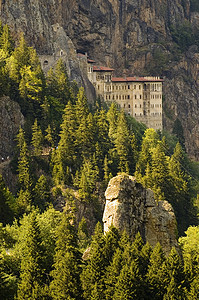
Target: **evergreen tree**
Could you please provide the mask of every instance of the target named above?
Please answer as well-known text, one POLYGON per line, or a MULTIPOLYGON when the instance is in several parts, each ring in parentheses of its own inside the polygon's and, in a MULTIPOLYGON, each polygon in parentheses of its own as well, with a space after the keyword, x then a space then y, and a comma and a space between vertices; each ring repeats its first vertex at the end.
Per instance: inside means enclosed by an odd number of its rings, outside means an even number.
POLYGON ((49 124, 46 130, 44 131, 46 132, 45 139, 47 142, 49 146, 53 148, 54 146, 54 136, 53 131, 50 124, 49 124))
POLYGON ((115 286, 118 280, 119 275, 124 263, 123 260, 122 250, 119 248, 117 248, 114 254, 112 262, 110 262, 110 264, 107 268, 105 276, 105 296, 107 300, 112 299, 115 291, 115 286))
POLYGON ((20 151, 19 157, 18 170, 19 174, 18 175, 20 186, 23 190, 27 190, 30 191, 31 189, 32 182, 31 179, 30 172, 29 155, 27 145, 24 136, 24 132, 21 128, 18 135, 17 134, 18 144, 18 148, 20 151))
POLYGON ((151 178, 150 182, 153 186, 146 186, 150 188, 154 191, 155 197, 158 200, 166 199, 165 198, 170 187, 170 182, 168 164, 168 159, 165 154, 163 150, 162 152, 161 146, 159 143, 153 150, 152 156, 151 171, 151 178))
POLYGON ((47 87, 48 95, 52 96, 55 100, 56 99, 65 107, 69 100, 73 103, 73 97, 69 84, 69 82, 66 68, 63 61, 59 59, 54 69, 50 69, 47 76, 47 87))
POLYGON ((115 139, 114 141, 117 152, 119 159, 119 168, 121 172, 124 172, 129 173, 130 150, 131 144, 130 139, 130 135, 127 122, 126 117, 124 112, 119 113, 118 122, 116 130, 115 139))
POLYGON ((79 156, 78 160, 81 160, 83 157, 88 159, 95 150, 95 141, 94 141, 96 129, 95 131, 95 127, 96 128, 94 119, 91 113, 89 113, 87 117, 85 117, 83 116, 81 120, 78 120, 77 118, 77 123, 79 123, 79 125, 76 132, 76 141, 77 151, 79 152, 79 156))
POLYGON ((78 245, 81 252, 85 251, 87 246, 88 246, 90 240, 89 236, 88 231, 86 220, 83 216, 80 222, 79 221, 78 230, 78 245))
POLYGON ((184 131, 180 120, 178 118, 174 121, 173 128, 173 134, 175 134, 178 139, 180 144, 183 149, 185 149, 185 144, 184 131))
POLYGON ((183 271, 183 269, 180 257, 175 248, 172 248, 171 252, 170 253, 165 262, 166 277, 167 285, 167 290, 165 296, 164 294, 164 298, 165 300, 174 299, 183 299, 184 291, 184 290, 183 286, 185 278, 183 271))
POLYGON ((146 170, 147 164, 151 165, 151 160, 152 150, 157 146, 159 139, 158 133, 154 130, 154 129, 150 128, 145 131, 142 142, 141 149, 139 156, 138 161, 136 165, 136 170, 135 175, 138 181, 139 180, 140 181, 144 175, 146 170))
POLYGON ((51 294, 52 299, 62 300, 69 299, 82 299, 81 287, 80 280, 80 254, 78 250, 77 241, 77 237, 74 225, 71 224, 71 216, 68 217, 65 213, 62 213, 62 219, 60 224, 57 229, 57 237, 55 253, 54 260, 54 270, 50 273, 53 278, 50 284, 50 288, 51 294))
POLYGON ((0 38, 0 47, 6 54, 6 56, 8 56, 12 53, 11 52, 14 48, 14 42, 11 36, 10 30, 8 25, 7 24, 3 26, 2 32, 0 38))
POLYGON ((111 225, 109 228, 108 232, 106 232, 105 238, 104 255, 106 262, 107 265, 112 261, 114 254, 116 250, 119 246, 119 241, 120 237, 118 229, 111 225))
POLYGON ((111 171, 110 173, 109 162, 107 156, 105 156, 104 163, 104 182, 107 187, 107 185, 112 176, 111 171))
POLYGON ((39 125, 38 124, 37 119, 35 119, 35 121, 32 127, 32 139, 31 143, 33 147, 33 155, 38 156, 42 154, 42 147, 43 137, 41 129, 39 125))
POLYGON ((165 282, 165 264, 164 266, 165 257, 162 249, 159 243, 157 243, 152 252, 149 263, 148 272, 146 276, 146 277, 148 284, 149 299, 160 300, 162 299, 165 292, 166 287, 165 282))
POLYGON ((78 179, 79 194, 82 200, 83 200, 88 202, 91 198, 91 196, 95 188, 98 177, 99 171, 97 167, 93 162, 93 160, 84 160, 84 162, 81 169, 79 180, 78 179))
POLYGON ((44 175, 41 175, 38 180, 33 190, 34 198, 34 204, 40 208, 42 210, 49 204, 50 200, 50 188, 46 178, 44 175))
POLYGON ((143 288, 143 281, 139 269, 138 265, 133 259, 130 266, 126 264, 124 266, 121 271, 117 282, 115 286, 115 292, 113 298, 113 299, 117 300, 122 299, 120 300, 140 299, 144 299, 145 292, 143 288))
POLYGON ((115 138, 116 131, 117 127, 118 119, 118 111, 116 105, 116 103, 112 103, 107 113, 107 119, 109 123, 109 137, 112 142, 115 138))
POLYGON ((16 211, 16 205, 14 197, 8 189, 5 184, 3 178, 1 174, 0 177, 0 218, 1 222, 5 225, 5 224, 10 222, 13 220, 14 214, 16 211))
POLYGON ((77 93, 77 98, 75 108, 76 114, 77 124, 80 124, 82 120, 82 119, 87 117, 89 112, 87 101, 87 99, 85 95, 84 89, 82 88, 80 88, 78 94, 77 93))
POLYGON ((43 291, 44 283, 42 282, 44 269, 43 271, 42 266, 42 251, 39 227, 36 220, 36 212, 32 212, 29 216, 29 222, 25 225, 29 227, 26 230, 26 234, 24 240, 23 256, 21 261, 20 280, 17 291, 17 295, 16 299, 19 300, 30 299, 30 300, 34 299, 36 300, 43 299, 42 295, 43 291))
POLYGON ((12 78, 19 83, 19 82, 21 78, 20 71, 24 66, 28 66, 29 65, 30 53, 29 48, 25 40, 24 35, 25 34, 21 34, 20 37, 18 46, 14 49, 13 56, 13 60, 11 74, 13 74, 12 78), (14 71, 13 69, 14 67, 14 71))
POLYGON ((168 198, 171 203, 173 207, 175 212, 178 225, 179 235, 182 235, 189 225, 194 223, 195 220, 192 200, 192 196, 190 188, 190 177, 185 170, 185 160, 182 148, 179 143, 177 143, 172 156, 169 163, 169 168, 172 184, 172 188, 168 192, 168 198))
POLYGON ((88 299, 93 299, 92 296, 92 291, 94 290, 96 294, 100 295, 100 299, 104 299, 104 285, 105 285, 104 281, 105 265, 106 267, 104 256, 104 251, 105 239, 100 222, 96 226, 94 236, 93 234, 90 250, 88 262, 81 275, 81 279, 84 292, 84 298, 90 300, 88 299))

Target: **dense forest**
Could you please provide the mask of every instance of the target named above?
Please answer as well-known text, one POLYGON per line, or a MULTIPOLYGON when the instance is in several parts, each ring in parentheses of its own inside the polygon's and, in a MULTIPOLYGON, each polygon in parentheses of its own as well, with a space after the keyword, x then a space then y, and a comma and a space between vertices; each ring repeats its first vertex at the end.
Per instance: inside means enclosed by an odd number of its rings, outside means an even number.
POLYGON ((50 70, 46 76, 43 72, 36 51, 28 46, 22 34, 17 41, 13 40, 8 25, 0 26, 0 96, 6 95, 19 104, 26 121, 24 127, 19 129, 16 139, 16 148, 10 164, 13 173, 18 179, 15 193, 11 193, 0 176, 0 299, 7 299, 162 299, 197 299, 199 295, 198 259, 199 251, 198 203, 199 175, 198 164, 190 161, 184 150, 183 131, 181 125, 176 122, 173 135, 147 128, 124 113, 114 102, 109 105, 97 98, 91 106, 87 101, 83 88, 79 88, 75 82, 69 82, 64 62, 59 60, 55 68, 50 70), (167 200, 172 204, 177 220, 179 240, 179 249, 173 249, 167 257, 158 243, 153 250, 148 243, 144 244, 139 234, 132 242, 125 232, 121 233, 113 227, 104 235, 100 221, 96 226, 95 231, 91 237, 85 217, 78 223, 75 216, 77 208, 75 204, 74 192, 79 201, 94 206, 98 212, 96 219, 101 221, 102 215, 98 192, 99 188, 104 192, 110 179, 119 173, 133 174, 144 187, 153 189, 156 201, 167 200), (58 196, 63 196, 66 204, 62 212, 55 209, 54 204, 58 196))

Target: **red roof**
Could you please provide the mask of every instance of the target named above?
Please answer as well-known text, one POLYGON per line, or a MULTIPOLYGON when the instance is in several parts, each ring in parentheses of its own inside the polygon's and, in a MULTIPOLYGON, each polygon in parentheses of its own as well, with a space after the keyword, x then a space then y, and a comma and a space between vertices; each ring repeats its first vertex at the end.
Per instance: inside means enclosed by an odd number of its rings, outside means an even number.
POLYGON ((108 67, 100 66, 93 66, 93 71, 110 71, 108 72, 113 71, 115 70, 113 69, 108 67))
POLYGON ((86 60, 90 63, 95 63, 95 61, 90 59, 86 60))
POLYGON ((124 78, 120 77, 112 77, 112 82, 154 82, 152 81, 157 82, 157 81, 160 82, 164 82, 162 81, 164 80, 159 77, 128 77, 124 78))
POLYGON ((86 55, 81 53, 77 53, 77 56, 84 57, 86 57, 86 55))

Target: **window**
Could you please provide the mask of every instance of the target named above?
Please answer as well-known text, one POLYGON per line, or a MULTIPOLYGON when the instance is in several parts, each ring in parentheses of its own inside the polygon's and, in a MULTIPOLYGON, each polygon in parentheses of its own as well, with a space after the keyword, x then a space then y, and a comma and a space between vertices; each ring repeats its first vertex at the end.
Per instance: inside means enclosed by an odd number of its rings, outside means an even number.
POLYGON ((140 103, 140 109, 142 107, 140 103))
POLYGON ((44 65, 48 65, 48 61, 46 59, 44 62, 44 65))
POLYGON ((128 94, 127 99, 130 99, 130 95, 129 96, 128 94))
POLYGON ((139 85, 139 91, 141 89, 141 85, 139 85))
POLYGON ((129 103, 128 108, 130 108, 130 104, 129 103))
POLYGON ((140 100, 142 98, 141 94, 140 96, 140 100))
POLYGON ((134 115, 136 116, 136 112, 134 115))
POLYGON ((124 103, 124 107, 125 109, 125 105, 124 103))
POLYGON ((137 108, 137 105, 135 103, 135 108, 137 108))
POLYGON ((128 85, 128 89, 130 89, 130 85, 128 85))
POLYGON ((137 96, 135 94, 135 99, 137 99, 137 96))
POLYGON ((114 94, 112 99, 114 100, 114 94))

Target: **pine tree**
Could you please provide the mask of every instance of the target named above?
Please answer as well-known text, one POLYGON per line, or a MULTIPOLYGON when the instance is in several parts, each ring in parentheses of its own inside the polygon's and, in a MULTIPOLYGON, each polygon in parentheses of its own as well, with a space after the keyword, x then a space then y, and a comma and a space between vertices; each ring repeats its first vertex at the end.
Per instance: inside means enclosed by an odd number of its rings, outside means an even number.
POLYGON ((109 162, 106 154, 104 161, 104 182, 107 187, 107 185, 112 176, 111 171, 110 173, 109 162))
POLYGON ((173 247, 170 253, 165 262, 165 268, 166 272, 165 273, 167 284, 167 290, 164 296, 164 300, 175 299, 183 299, 184 290, 184 286, 183 288, 185 278, 181 261, 180 257, 175 248, 173 247))
POLYGON ((108 232, 105 235, 105 242, 104 251, 104 255, 106 262, 107 265, 112 261, 114 254, 115 253, 117 248, 119 247, 119 243, 120 237, 118 229, 111 225, 109 228, 108 232))
POLYGON ((32 139, 31 143, 33 147, 33 154, 34 156, 38 156, 42 154, 42 147, 43 137, 41 129, 39 125, 38 124, 37 119, 35 119, 35 121, 32 127, 32 139))
POLYGON ((81 279, 84 292, 84 298, 90 300, 88 299, 93 299, 92 296, 92 292, 93 290, 97 290, 97 294, 102 296, 101 297, 100 299, 103 299, 104 291, 104 284, 105 286, 104 280, 105 266, 104 251, 105 239, 100 222, 96 226, 94 235, 92 238, 88 262, 81 275, 81 279))
POLYGON ((131 144, 130 139, 130 133, 129 131, 127 122, 126 117, 124 112, 122 112, 119 114, 118 121, 114 142, 115 146, 119 159, 119 168, 121 172, 124 172, 129 173, 129 169, 130 151, 131 144))
POLYGON ((117 127, 118 119, 118 111, 115 103, 112 103, 107 113, 107 119, 109 123, 109 137, 112 142, 115 138, 116 131, 117 127))
POLYGON ((155 196, 157 200, 161 200, 165 198, 168 190, 170 187, 169 169, 168 166, 168 159, 165 154, 161 149, 161 145, 159 143, 153 150, 152 156, 151 171, 151 180, 152 186, 147 186, 150 187, 154 192, 155 196))
POLYGON ((51 275, 53 279, 50 284, 50 288, 51 294, 52 299, 60 300, 71 299, 82 299, 81 287, 80 280, 80 264, 81 262, 77 244, 77 237, 74 225, 71 224, 71 216, 68 217, 65 213, 62 213, 62 219, 60 224, 57 229, 57 237, 53 269, 51 275))
POLYGON ((39 207, 42 210, 49 204, 50 200, 50 188, 46 178, 44 175, 41 175, 38 180, 33 190, 34 198, 34 202, 35 206, 39 207))
POLYGON ((16 203, 14 197, 6 186, 3 179, 2 175, 0 175, 0 218, 1 222, 5 225, 13 220, 14 214, 16 211, 16 203))
POLYGON ((47 85, 48 95, 49 95, 58 100, 63 106, 64 108, 68 101, 74 102, 73 100, 73 96, 70 87, 66 68, 62 59, 59 59, 54 69, 50 69, 47 76, 47 85))
POLYGON ((130 265, 125 264, 121 271, 117 282, 115 286, 115 292, 113 298, 115 300, 119 300, 119 299, 123 300, 138 299, 144 299, 145 292, 143 288, 143 281, 139 269, 138 265, 133 259, 130 265))
POLYGON ((139 156, 138 161, 136 165, 136 170, 135 175, 138 180, 144 176, 147 165, 147 164, 151 165, 151 157, 153 149, 156 147, 159 141, 159 137, 157 132, 154 129, 150 128, 145 131, 142 142, 141 149, 139 156))
POLYGON ((110 262, 110 264, 107 268, 105 276, 105 296, 107 300, 112 299, 115 291, 115 286, 118 280, 118 278, 120 274, 120 272, 123 266, 123 259, 122 250, 119 248, 117 248, 114 254, 112 262, 110 262))
POLYGON ((185 162, 184 154, 182 148, 179 143, 177 143, 173 154, 170 159, 169 166, 170 175, 172 184, 172 188, 168 192, 168 198, 171 203, 173 207, 175 212, 178 225, 179 235, 182 235, 189 225, 193 223, 195 219, 190 186, 190 176, 186 173, 185 162))
POLYGON ((20 71, 24 66, 28 66, 29 65, 30 53, 29 48, 25 40, 24 35, 25 34, 21 34, 20 37, 18 46, 14 49, 13 55, 12 68, 11 72, 13 75, 12 77, 18 84, 21 78, 20 71), (14 67, 14 71, 13 69, 14 67))
POLYGON ((164 266, 165 256, 163 252, 162 248, 159 243, 157 243, 152 252, 149 263, 148 272, 146 276, 146 277, 148 284, 149 299, 160 300, 162 299, 165 292, 166 287, 165 284, 165 271, 164 266))
POLYGON ((80 161, 83 157, 85 158, 89 158, 91 153, 93 153, 95 150, 95 131, 96 133, 95 126, 95 122, 93 117, 91 113, 89 113, 87 117, 85 117, 83 116, 81 120, 78 120, 77 118, 77 125, 79 122, 79 125, 76 132, 76 142, 77 150, 79 153, 79 159, 80 161))
POLYGON ((89 112, 87 101, 87 99, 85 95, 84 89, 81 87, 77 95, 77 99, 75 107, 76 114, 77 124, 80 124, 82 120, 82 119, 87 117, 89 112))
POLYGON ((0 47, 6 54, 6 56, 9 56, 14 48, 14 42, 11 36, 10 30, 8 25, 7 24, 3 26, 2 32, 0 38, 0 47))
POLYGON ((16 299, 19 300, 30 299, 30 300, 34 299, 36 300, 43 299, 42 294, 44 283, 42 282, 44 269, 43 271, 42 266, 42 249, 41 244, 40 233, 38 225, 36 219, 36 212, 33 211, 29 216, 28 228, 26 228, 26 234, 24 237, 25 241, 23 251, 23 256, 21 261, 20 280, 17 291, 17 295, 16 299))
POLYGON ((24 132, 21 128, 17 136, 18 144, 18 148, 20 152, 19 156, 18 171, 19 174, 18 175, 20 186, 23 190, 27 190, 30 191, 31 189, 32 182, 30 174, 30 168, 29 159, 29 155, 27 146, 24 135, 24 132))
POLYGON ((50 147, 54 148, 54 144, 53 131, 50 124, 49 124, 46 130, 44 131, 46 132, 45 139, 50 147))
POLYGON ((78 230, 78 245, 81 252, 82 250, 82 252, 86 250, 86 248, 88 245, 90 241, 89 235, 88 232, 87 223, 85 218, 83 216, 80 222, 79 221, 78 230))
POLYGON ((91 198, 91 196, 95 188, 98 177, 99 171, 96 165, 94 164, 93 160, 84 160, 84 162, 81 169, 80 174, 78 185, 79 189, 79 194, 82 200, 89 202, 89 201, 91 198))

